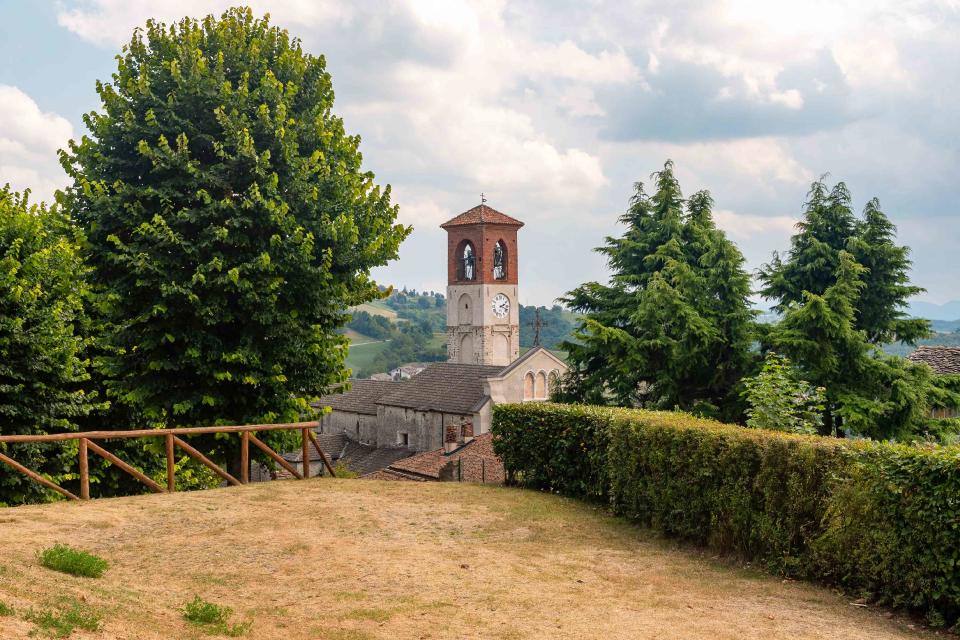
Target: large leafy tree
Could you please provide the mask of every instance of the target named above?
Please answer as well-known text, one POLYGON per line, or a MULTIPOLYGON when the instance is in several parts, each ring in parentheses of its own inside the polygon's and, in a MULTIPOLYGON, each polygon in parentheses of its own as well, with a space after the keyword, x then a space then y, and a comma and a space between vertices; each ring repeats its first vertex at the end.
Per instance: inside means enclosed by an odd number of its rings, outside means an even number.
MULTIPOLYGON (((230 9, 219 18, 185 19, 171 26, 150 20, 124 48, 111 82, 96 84, 102 108, 83 117, 91 133, 62 154, 62 163, 74 181, 62 198, 86 236, 85 256, 92 268, 91 282, 103 299, 109 347, 101 360, 108 393, 142 423, 153 425, 272 422, 294 419, 309 410, 308 399, 347 377, 344 361, 347 339, 335 331, 347 320, 347 308, 380 296, 369 270, 394 258, 409 229, 395 223, 397 209, 362 164, 358 137, 349 135, 333 110, 334 94, 324 58, 304 53, 298 40, 245 9, 230 9)), ((232 441, 206 444, 223 455, 236 451, 232 441)))
POLYGON ((710 194, 700 191, 685 201, 670 161, 660 171, 654 174, 656 192, 649 196, 639 182, 628 211, 619 220, 628 227, 622 237, 610 237, 598 251, 607 257, 612 273, 609 285, 588 282, 573 290, 562 300, 571 308, 586 314, 572 341, 564 344, 573 369, 557 398, 632 406, 675 407, 707 413, 737 414, 735 387, 748 366, 753 320, 747 301, 751 286, 739 251, 712 222, 710 194))
MULTIPOLYGON (((96 407, 96 395, 84 391, 88 377, 88 339, 84 338, 86 324, 84 270, 79 254, 76 235, 59 209, 29 204, 28 193, 18 194, 5 187, 0 190, 0 434, 11 435, 53 433, 76 429, 76 421, 96 407)), ((61 482, 75 458, 75 450, 60 445, 16 444, 0 448, 16 460, 61 482)), ((0 465, 0 503, 20 503, 40 500, 50 496, 26 477, 0 465)))
POLYGON ((927 413, 931 407, 960 401, 959 397, 933 377, 927 368, 882 353, 876 344, 893 339, 916 340, 928 331, 928 322, 905 318, 901 309, 907 297, 920 290, 909 283, 908 249, 894 244, 894 227, 880 211, 875 200, 868 204, 862 221, 851 214, 849 193, 842 182, 830 190, 821 180, 812 185, 806 210, 786 261, 776 257, 760 271, 765 295, 776 300, 783 319, 766 335, 766 345, 794 360, 804 378, 825 390, 824 417, 819 430, 825 434, 853 433, 878 438, 903 438, 928 429, 927 413))

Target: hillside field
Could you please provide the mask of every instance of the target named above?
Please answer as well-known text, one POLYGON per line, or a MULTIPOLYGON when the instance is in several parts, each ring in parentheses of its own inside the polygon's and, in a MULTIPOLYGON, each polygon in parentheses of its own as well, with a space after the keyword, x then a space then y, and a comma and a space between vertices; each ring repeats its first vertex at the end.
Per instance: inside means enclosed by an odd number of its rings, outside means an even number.
POLYGON ((231 623, 251 623, 241 637, 324 640, 505 638, 810 639, 814 638, 881 639, 935 637, 905 619, 851 604, 850 599, 819 587, 780 579, 680 547, 577 501, 518 489, 474 485, 316 479, 245 485, 237 488, 0 509, 0 601, 13 612, 0 618, 0 637, 27 638, 38 615, 72 604, 101 617, 98 631, 74 631, 72 638, 200 639, 205 631, 184 621, 179 610, 196 597, 233 608, 231 623), (36 553, 56 543, 65 543, 103 557, 111 564, 101 578, 78 578, 40 567, 36 553))
POLYGON ((390 344, 386 341, 382 341, 351 331, 349 334, 351 339, 351 343, 345 363, 347 367, 351 368, 355 374, 359 371, 369 366, 373 361, 390 344))

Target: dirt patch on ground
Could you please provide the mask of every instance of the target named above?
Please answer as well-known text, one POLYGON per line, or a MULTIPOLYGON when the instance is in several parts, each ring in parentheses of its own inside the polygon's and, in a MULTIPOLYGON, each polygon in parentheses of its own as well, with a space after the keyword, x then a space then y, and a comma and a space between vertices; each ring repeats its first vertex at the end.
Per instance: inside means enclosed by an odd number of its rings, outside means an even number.
POLYGON ((725 638, 858 638, 869 639, 933 637, 905 620, 851 605, 848 599, 816 586, 780 580, 680 548, 576 501, 514 489, 447 483, 408 483, 319 479, 247 485, 241 488, 0 509, 0 600, 18 611, 14 617, 0 617, 0 638, 26 637, 32 628, 19 613, 48 605, 67 595, 103 613, 102 631, 74 633, 74 638, 208 638, 181 619, 178 609, 195 596, 235 609, 234 621, 253 621, 248 637, 334 640, 454 638, 656 638, 660 639, 725 638), (112 565, 101 579, 76 578, 41 568, 35 559, 37 551, 60 541, 105 557, 112 565))

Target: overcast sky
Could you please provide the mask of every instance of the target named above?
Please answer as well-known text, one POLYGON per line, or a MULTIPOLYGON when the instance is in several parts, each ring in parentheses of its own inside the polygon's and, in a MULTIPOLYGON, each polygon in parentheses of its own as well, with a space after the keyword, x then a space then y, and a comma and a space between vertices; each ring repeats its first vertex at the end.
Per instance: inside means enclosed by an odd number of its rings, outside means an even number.
MULTIPOLYGON (((686 194, 707 187, 715 197, 717 221, 740 246, 752 270, 768 260, 773 249, 785 249, 810 182, 825 173, 849 184, 858 210, 874 195, 899 228, 901 241, 913 247, 914 280, 929 291, 919 298, 941 304, 960 296, 960 0, 846 2, 839 0, 693 2, 493 1, 326 2, 322 0, 261 1, 250 4, 302 39, 307 52, 326 55, 337 95, 336 106, 350 132, 361 135, 365 164, 394 189, 402 221, 415 226, 397 261, 376 274, 381 282, 439 291, 445 287, 445 242, 439 223, 479 203, 483 191, 490 205, 527 223, 520 233, 521 302, 545 304, 585 280, 605 279, 605 264, 591 249, 620 230, 615 218, 625 209, 634 181, 645 180, 672 157, 686 194)), ((220 12, 231 3, 214 0, 96 0, 51 2, 0 0, 0 180, 47 198, 65 182, 55 151, 85 132, 80 115, 99 106, 94 81, 109 79, 120 47, 149 16, 165 20, 220 12)))

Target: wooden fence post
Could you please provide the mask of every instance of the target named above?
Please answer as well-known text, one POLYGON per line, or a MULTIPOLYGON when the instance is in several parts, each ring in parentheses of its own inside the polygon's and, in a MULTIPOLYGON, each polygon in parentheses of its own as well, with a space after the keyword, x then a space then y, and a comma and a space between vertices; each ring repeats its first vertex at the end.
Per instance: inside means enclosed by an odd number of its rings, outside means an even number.
POLYGON ((302 436, 302 465, 303 479, 306 479, 310 477, 310 472, 309 447, 310 441, 308 435, 308 429, 304 428, 301 432, 302 436))
POLYGON ((188 455, 209 468, 216 474, 231 485, 238 486, 241 484, 238 480, 215 464, 208 458, 199 451, 180 438, 175 436, 174 439, 176 445, 183 449, 188 455))
POLYGON ((175 475, 174 434, 168 434, 165 436, 167 472, 167 486, 168 492, 174 492, 176 484, 175 475))
POLYGON ((82 438, 78 440, 79 446, 79 463, 80 485, 80 496, 82 500, 90 500, 89 483, 88 450, 88 442, 86 438, 82 438))
POLYGON ((249 432, 241 432, 241 475, 240 479, 241 483, 245 484, 249 482, 249 469, 250 465, 249 458, 249 432))

